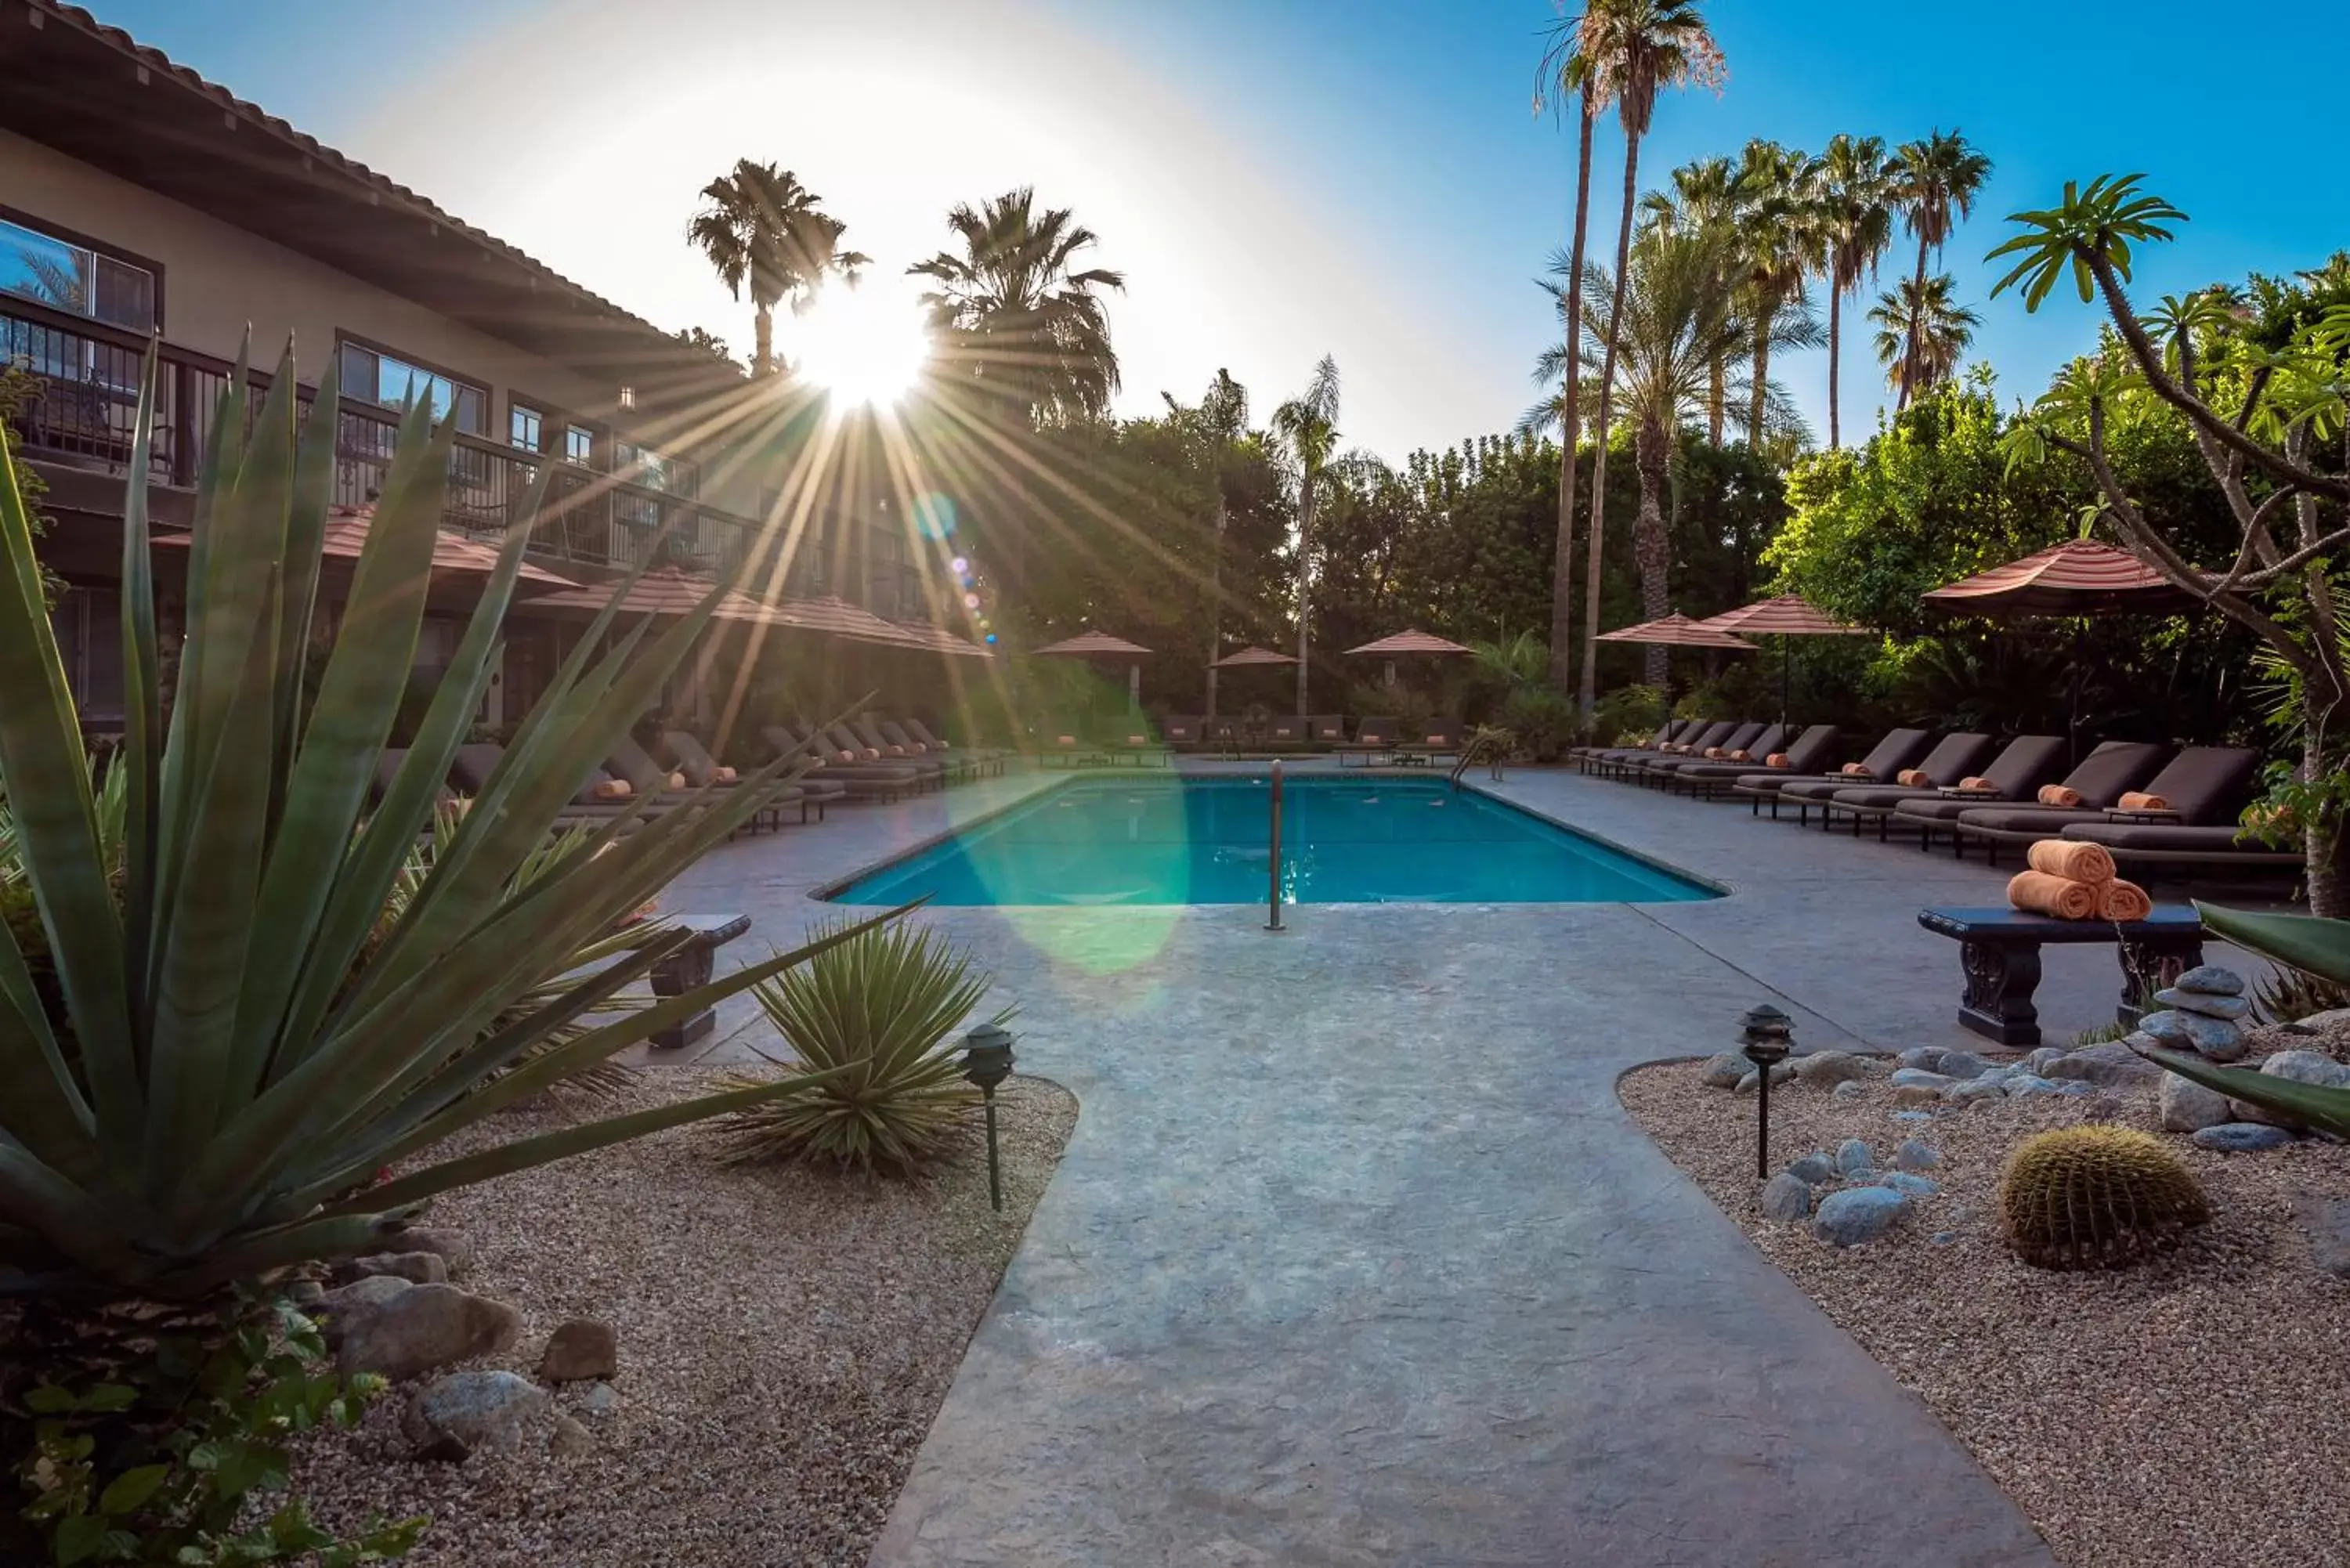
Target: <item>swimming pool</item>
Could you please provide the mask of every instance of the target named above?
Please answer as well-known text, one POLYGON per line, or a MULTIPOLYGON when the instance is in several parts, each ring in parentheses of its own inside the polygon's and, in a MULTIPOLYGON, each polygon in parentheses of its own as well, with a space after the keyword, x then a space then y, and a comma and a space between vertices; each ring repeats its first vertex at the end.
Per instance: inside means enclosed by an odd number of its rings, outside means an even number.
MULTIPOLYGON (((833 902, 887 905, 927 895, 940 905, 1092 906, 1247 904, 1267 900, 1270 784, 1265 778, 1170 778, 1156 780, 1077 779, 874 870, 824 895, 833 902)), ((1284 903, 1667 902, 1714 898, 1718 890, 1441 779, 1358 781, 1308 777, 1285 782, 1282 891, 1284 903)))

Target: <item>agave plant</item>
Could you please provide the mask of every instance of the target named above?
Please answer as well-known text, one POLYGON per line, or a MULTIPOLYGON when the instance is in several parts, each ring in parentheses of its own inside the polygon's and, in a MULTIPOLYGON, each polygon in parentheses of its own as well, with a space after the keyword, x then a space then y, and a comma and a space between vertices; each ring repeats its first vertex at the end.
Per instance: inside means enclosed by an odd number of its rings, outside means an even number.
MULTIPOLYGON (((816 1158, 909 1175, 941 1153, 977 1096, 962 1078, 959 1059, 945 1037, 978 1005, 993 980, 935 932, 898 925, 883 928, 818 927, 809 933, 810 946, 822 948, 808 962, 757 987, 754 995, 804 1067, 824 1074, 824 1081, 796 1087, 730 1118, 725 1158, 731 1164, 774 1158, 816 1158)), ((990 1021, 1000 1025, 1014 1015, 1007 1008, 990 1021)))
MULTIPOLYGON (((2204 924, 2220 937, 2283 966, 2337 986, 2350 985, 2350 920, 2242 910, 2198 903, 2204 924)), ((2215 1066, 2199 1055, 2166 1049, 2139 1049, 2138 1054, 2174 1073, 2232 1098, 2291 1116, 2314 1127, 2350 1138, 2350 1089, 2307 1084, 2244 1068, 2215 1066)))
POLYGON ((710 619, 717 595, 666 629, 616 628, 610 605, 579 641, 443 848, 389 920, 385 908, 492 674, 497 637, 545 487, 519 506, 499 563, 398 774, 371 809, 369 789, 413 658, 454 432, 420 406, 407 414, 365 549, 331 634, 317 624, 318 562, 335 455, 336 374, 331 363, 303 424, 290 348, 259 409, 248 410, 243 365, 218 409, 198 491, 176 685, 165 722, 144 483, 152 429, 152 358, 138 407, 126 493, 121 627, 126 701, 120 863, 109 865, 80 732, 44 605, 23 494, 0 464, 0 769, 51 975, 37 987, 13 933, 0 941, 0 1289, 180 1301, 304 1262, 373 1250, 433 1194, 663 1127, 804 1091, 806 1077, 617 1116, 435 1160, 426 1151, 500 1107, 811 956, 847 929, 682 995, 636 1008, 534 1056, 546 1038, 613 998, 687 940, 665 931, 525 1007, 523 999, 761 807, 794 770, 788 759, 678 811, 613 824, 517 891, 516 876, 593 765, 650 706, 710 619), (306 691, 314 626, 328 653, 306 691))

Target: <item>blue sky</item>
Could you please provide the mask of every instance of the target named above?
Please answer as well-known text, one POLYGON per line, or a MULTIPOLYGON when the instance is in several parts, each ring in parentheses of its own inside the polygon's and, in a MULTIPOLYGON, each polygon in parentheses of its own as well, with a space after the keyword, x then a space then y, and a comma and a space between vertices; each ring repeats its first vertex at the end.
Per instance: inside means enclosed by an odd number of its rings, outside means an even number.
MULTIPOLYGON (((1155 409, 1161 388, 1191 398, 1221 365, 1250 385, 1261 416, 1330 351, 1346 372, 1346 434, 1387 457, 1507 426, 1533 396, 1525 369, 1554 326, 1530 280, 1565 237, 1572 187, 1572 129, 1529 113, 1544 0, 901 0, 845 7, 827 0, 417 0, 368 36, 362 72, 341 9, 282 0, 99 0, 98 14, 666 327, 701 324, 745 347, 749 320, 676 240, 696 187, 738 152, 794 166, 889 273, 939 246, 943 207, 1027 180, 1101 232, 1099 260, 1129 276, 1115 317, 1132 412, 1155 409)), ((1765 137, 1813 149, 1841 130, 1897 140, 1956 127, 1996 161, 1993 182, 1946 257, 2007 394, 2029 394, 2095 334, 2090 312, 2059 298, 2031 317, 1981 262, 2012 210, 2052 201, 2066 178, 2136 169, 2192 216, 2178 244, 2146 253, 2141 293, 2314 265, 2343 244, 2350 192, 2325 95, 2260 73, 2343 57, 2350 13, 2338 0, 2275 0, 2259 8, 2262 48, 2240 64, 2209 7, 2159 1, 2064 6, 1991 0, 1942 7, 1842 0, 1716 0, 1709 8, 1731 71, 1724 91, 1668 98, 1641 154, 1644 187, 1680 162, 1765 137)), ((1844 359, 1847 437, 1870 427, 1882 378, 1857 333, 1844 359)), ((1610 125, 1596 151, 1594 242, 1612 238, 1623 150, 1610 125)), ((1810 351, 1781 369, 1824 441, 1826 356, 1810 351)))

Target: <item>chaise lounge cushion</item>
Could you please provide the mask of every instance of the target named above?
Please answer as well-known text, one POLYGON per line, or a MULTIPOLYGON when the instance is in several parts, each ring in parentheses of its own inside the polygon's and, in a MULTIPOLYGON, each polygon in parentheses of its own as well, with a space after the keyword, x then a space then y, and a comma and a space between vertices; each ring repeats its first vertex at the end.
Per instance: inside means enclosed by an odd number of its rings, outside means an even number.
POLYGON ((2064 829, 2063 838, 2102 845, 2121 860, 2137 854, 2171 857, 2206 857, 2215 861, 2236 859, 2277 864, 2301 864, 2305 857, 2298 850, 2286 850, 2241 839, 2238 827, 2227 826, 2189 826, 2109 821, 2070 825, 2064 829))
MULTIPOLYGON (((1741 777, 1738 786, 1742 793, 1773 793, 1788 800, 1830 799, 1838 790, 1866 787, 1868 781, 1842 774, 1817 774, 1807 778, 1767 774, 1741 777)), ((1890 780, 1902 768, 1910 765, 1927 747, 1930 733, 1923 729, 1899 729, 1889 732, 1859 763, 1874 779, 1890 780)))
MULTIPOLYGON (((2144 743, 2109 743, 2095 753, 2064 782, 2082 794, 2084 806, 2065 810, 2028 806, 1979 807, 1960 813, 1955 821, 1960 829, 1984 836, 2056 836, 2073 824, 2105 822, 2104 809, 2139 784, 2152 756, 2158 756, 2160 748, 2144 743), (2134 759, 2123 754, 2134 749, 2142 753, 2134 759)), ((2181 821, 2174 826, 2209 826, 2219 815, 2231 816, 2258 764, 2258 753, 2247 748, 2188 747, 2168 762, 2145 787, 2172 801, 2181 821)))
POLYGON ((1717 782, 1742 781, 1750 777, 1799 777, 1814 774, 1835 751, 1841 737, 1836 725, 1818 724, 1807 727, 1784 751, 1788 765, 1760 774, 1752 762, 1695 763, 1676 771, 1676 778, 1717 782))

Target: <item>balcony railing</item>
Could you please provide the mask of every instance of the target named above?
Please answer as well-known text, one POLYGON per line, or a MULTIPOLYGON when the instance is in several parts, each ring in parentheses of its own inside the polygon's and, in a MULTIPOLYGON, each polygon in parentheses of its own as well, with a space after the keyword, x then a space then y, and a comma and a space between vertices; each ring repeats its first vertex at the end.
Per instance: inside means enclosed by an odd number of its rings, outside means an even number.
MULTIPOLYGON (((535 525, 532 549, 546 556, 598 566, 633 566, 660 541, 667 557, 680 564, 727 575, 742 569, 759 535, 752 521, 705 504, 562 461, 460 434, 452 451, 444 522, 467 534, 501 535, 519 519, 524 503, 541 469, 553 467, 546 501, 535 525)), ((13 418, 27 454, 120 474, 128 468, 144 345, 140 337, 15 300, 0 304, 0 363, 13 364, 34 379, 33 396, 13 418)), ((167 345, 161 350, 150 475, 154 482, 192 487, 233 365, 167 345)), ((397 429, 396 413, 345 398, 337 415, 336 503, 358 505, 377 499, 388 475, 397 429)), ((255 407, 270 384, 268 375, 250 371, 255 407)), ((305 388, 297 394, 307 410, 315 394, 305 388)))

